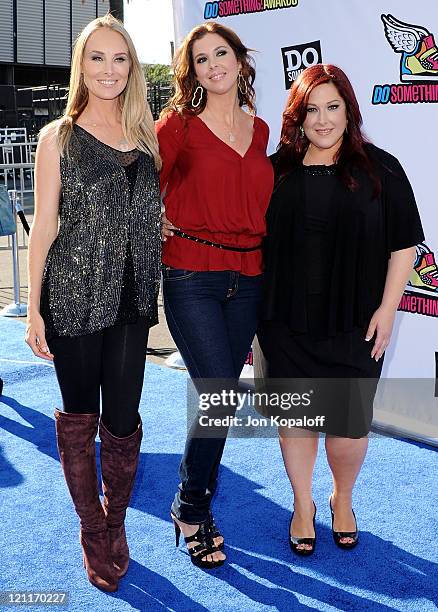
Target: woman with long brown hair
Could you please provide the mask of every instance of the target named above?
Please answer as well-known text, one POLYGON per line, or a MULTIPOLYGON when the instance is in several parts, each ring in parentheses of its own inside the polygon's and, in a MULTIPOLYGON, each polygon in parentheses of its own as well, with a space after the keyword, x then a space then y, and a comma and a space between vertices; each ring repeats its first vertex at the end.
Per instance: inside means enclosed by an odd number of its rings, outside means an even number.
MULTIPOLYGON (((161 180, 167 217, 171 223, 167 230, 168 237, 163 248, 164 305, 169 329, 193 379, 225 379, 232 386, 238 379, 257 327, 262 265, 261 242, 265 232, 265 213, 272 190, 273 172, 266 153, 269 131, 267 125, 255 115, 253 83, 255 72, 248 50, 234 31, 210 21, 195 28, 186 36, 175 58, 175 93, 157 126, 157 132, 163 164, 161 180)), ((196 418, 190 430, 180 468, 181 483, 172 506, 172 514, 178 543, 180 531, 184 534, 192 562, 204 568, 215 568, 224 562, 223 538, 215 525, 210 506, 217 484, 218 470, 224 447, 227 427, 218 428, 217 437, 205 434, 196 418)))
POLYGON ((344 549, 352 549, 358 542, 358 530, 352 506, 352 491, 366 454, 374 394, 381 371, 385 350, 390 340, 395 313, 412 267, 416 244, 423 240, 423 232, 411 186, 398 160, 390 154, 367 142, 361 130, 362 120, 356 96, 346 74, 336 66, 319 64, 305 70, 292 85, 284 114, 280 143, 273 157, 275 187, 267 215, 263 309, 258 339, 263 355, 262 370, 274 390, 278 378, 287 380, 291 390, 312 389, 311 407, 294 408, 293 418, 320 417, 325 419, 324 426, 305 429, 279 427, 281 450, 294 495, 294 508, 289 531, 289 544, 295 554, 310 555, 315 549, 315 507, 312 497, 312 479, 318 444, 318 430, 326 433, 325 446, 334 486, 330 501, 333 535, 336 544, 344 549))
POLYGON ((142 435, 142 425, 138 410, 142 387, 149 327, 157 323, 157 297, 160 275, 160 198, 158 174, 161 164, 152 116, 146 101, 146 86, 143 73, 130 37, 120 22, 108 15, 90 22, 78 37, 73 53, 69 96, 64 116, 47 126, 41 133, 36 154, 35 214, 29 241, 29 302, 26 341, 38 357, 53 360, 63 400, 63 411, 55 410, 57 442, 63 471, 80 523, 80 539, 87 576, 92 584, 106 591, 116 591, 119 579, 128 570, 129 556, 124 521, 136 472, 142 435), (104 502, 100 504, 95 455, 95 439, 98 428, 101 442, 100 454, 104 502), (102 412, 100 417, 100 393, 102 397, 102 412))

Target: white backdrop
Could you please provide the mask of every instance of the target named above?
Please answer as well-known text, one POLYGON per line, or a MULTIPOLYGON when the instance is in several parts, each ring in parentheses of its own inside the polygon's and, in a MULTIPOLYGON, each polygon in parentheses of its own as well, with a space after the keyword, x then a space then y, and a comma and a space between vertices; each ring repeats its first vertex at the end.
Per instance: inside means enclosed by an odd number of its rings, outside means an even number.
MULTIPOLYGON (((438 4, 429 0, 383 0, 371 2, 360 0, 238 0, 211 2, 196 0, 173 0, 176 46, 190 29, 207 20, 215 20, 235 30, 247 46, 255 50, 257 106, 258 115, 267 121, 271 130, 269 152, 273 151, 278 143, 282 114, 288 93, 285 79, 294 78, 294 71, 318 61, 335 64, 343 69, 351 80, 361 107, 366 135, 377 145, 394 154, 402 163, 412 183, 419 207, 426 238, 411 278, 413 285, 409 286, 402 301, 402 312, 398 313, 392 342, 386 356, 383 377, 428 378, 434 383, 437 375, 438 333, 438 275, 434 281, 434 250, 438 261, 438 213, 436 193, 437 164, 438 58, 433 32, 438 35, 438 4), (386 29, 382 19, 388 22, 386 29)), ((431 383, 427 396, 409 398, 414 413, 419 401, 428 403, 429 417, 424 417, 429 424, 438 426, 438 401, 435 397, 435 386, 431 383)))

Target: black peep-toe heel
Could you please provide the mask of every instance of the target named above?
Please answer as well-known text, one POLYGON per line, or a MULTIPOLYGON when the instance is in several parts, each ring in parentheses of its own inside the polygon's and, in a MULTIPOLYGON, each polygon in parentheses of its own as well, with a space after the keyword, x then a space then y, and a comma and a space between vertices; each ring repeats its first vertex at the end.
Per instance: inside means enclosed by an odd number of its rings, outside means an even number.
POLYGON ((296 555, 303 556, 308 556, 314 553, 316 544, 316 529, 315 524, 316 510, 316 506, 313 501, 314 509, 313 521, 313 525, 315 532, 315 536, 312 538, 296 538, 291 535, 291 526, 294 514, 294 511, 292 514, 289 525, 289 545, 291 549, 296 555), (312 547, 310 549, 302 548, 297 548, 301 545, 307 545, 312 547))
POLYGON ((353 508, 352 510, 356 525, 356 530, 353 532, 336 532, 334 529, 334 512, 332 506, 332 495, 329 498, 329 504, 331 513, 332 523, 332 533, 335 544, 339 547, 345 550, 352 549, 358 544, 359 536, 356 517, 353 508), (344 538, 349 538, 353 540, 353 542, 340 542, 344 538))

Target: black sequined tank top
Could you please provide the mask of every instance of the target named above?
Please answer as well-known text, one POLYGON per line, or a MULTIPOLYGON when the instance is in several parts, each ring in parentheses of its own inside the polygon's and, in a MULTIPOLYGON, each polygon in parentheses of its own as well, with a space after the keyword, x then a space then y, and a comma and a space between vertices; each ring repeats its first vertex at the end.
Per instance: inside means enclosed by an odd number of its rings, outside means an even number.
MULTIPOLYGON (((136 289, 131 246, 129 240, 126 246, 123 274, 122 277, 122 287, 117 317, 115 322, 120 324, 136 322, 139 316, 138 307, 138 297, 136 289)), ((139 151, 135 150, 123 152, 113 148, 115 154, 125 171, 128 182, 131 200, 134 191, 138 168, 138 163, 139 151)))
POLYGON ((79 126, 75 125, 69 147, 69 154, 61 158, 61 194, 59 208, 60 222, 58 236, 49 250, 43 276, 41 299, 41 314, 45 322, 47 337, 84 335, 118 323, 134 322, 138 316, 146 317, 150 325, 157 323, 157 300, 160 278, 161 245, 160 234, 160 195, 158 178, 153 159, 139 150, 121 152, 103 143, 79 126))

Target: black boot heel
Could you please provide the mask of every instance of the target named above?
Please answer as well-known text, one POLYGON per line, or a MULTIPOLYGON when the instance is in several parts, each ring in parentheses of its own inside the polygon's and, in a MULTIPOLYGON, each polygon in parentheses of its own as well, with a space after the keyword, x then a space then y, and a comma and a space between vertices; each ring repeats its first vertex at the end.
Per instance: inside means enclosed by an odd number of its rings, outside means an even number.
POLYGON ((334 512, 332 506, 332 495, 329 498, 329 504, 331 513, 332 523, 332 533, 335 544, 340 548, 346 550, 354 548, 358 544, 359 536, 357 526, 357 522, 355 514, 352 508, 353 515, 355 519, 356 525, 356 530, 353 532, 336 532, 334 529, 334 512), (353 542, 340 542, 344 538, 349 538, 353 540, 353 542))

